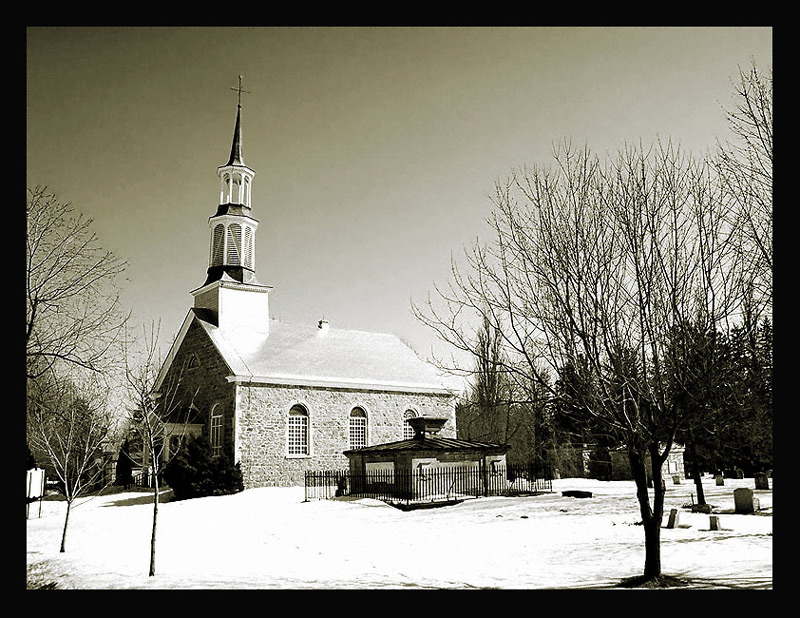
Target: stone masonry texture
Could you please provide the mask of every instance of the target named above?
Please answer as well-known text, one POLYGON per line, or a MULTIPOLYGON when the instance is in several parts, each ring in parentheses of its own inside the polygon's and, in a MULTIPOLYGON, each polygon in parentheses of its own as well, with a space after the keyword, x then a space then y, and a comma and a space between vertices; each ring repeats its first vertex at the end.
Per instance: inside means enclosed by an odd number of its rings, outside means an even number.
POLYGON ((352 409, 358 405, 367 413, 367 445, 403 440, 403 413, 410 408, 418 415, 449 418, 442 432, 442 436, 455 437, 455 416, 453 398, 449 396, 295 386, 241 385, 238 394, 239 416, 238 420, 239 456, 246 487, 268 486, 302 485, 305 470, 346 469, 349 462, 342 452, 349 448, 349 420, 352 409), (296 404, 302 405, 309 413, 311 451, 309 456, 288 456, 286 447, 289 409, 296 404))

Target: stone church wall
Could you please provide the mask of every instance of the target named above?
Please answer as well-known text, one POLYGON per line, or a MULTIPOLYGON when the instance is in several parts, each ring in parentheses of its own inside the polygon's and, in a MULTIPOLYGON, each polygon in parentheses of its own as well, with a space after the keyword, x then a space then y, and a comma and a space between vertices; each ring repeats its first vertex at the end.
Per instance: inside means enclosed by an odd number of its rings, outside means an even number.
POLYGON ((346 469, 349 461, 342 453, 350 447, 348 443, 350 411, 357 405, 367 413, 367 445, 403 440, 403 413, 410 408, 421 416, 444 417, 450 419, 441 432, 444 437, 456 437, 454 401, 451 396, 294 386, 240 385, 236 394, 240 412, 236 432, 238 441, 237 458, 241 465, 246 487, 303 485, 305 470, 346 469), (310 456, 288 456, 287 451, 287 432, 289 411, 294 404, 300 404, 308 411, 310 430, 310 456))
POLYGON ((190 422, 203 423, 203 436, 209 439, 209 422, 211 411, 223 414, 223 450, 232 459, 234 455, 233 447, 235 388, 226 378, 231 372, 212 342, 199 325, 194 323, 190 327, 172 364, 169 375, 174 378, 174 383, 178 383, 182 411, 190 404, 195 410, 190 422))

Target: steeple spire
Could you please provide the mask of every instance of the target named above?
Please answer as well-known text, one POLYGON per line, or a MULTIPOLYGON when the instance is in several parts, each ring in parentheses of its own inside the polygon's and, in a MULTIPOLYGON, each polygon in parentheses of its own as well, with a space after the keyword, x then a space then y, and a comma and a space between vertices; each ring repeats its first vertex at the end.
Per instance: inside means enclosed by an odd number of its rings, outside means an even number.
POLYGON ((238 87, 231 87, 230 89, 238 92, 237 114, 232 146, 230 156, 226 166, 237 165, 244 165, 242 156, 241 123, 241 97, 242 93, 250 93, 250 91, 242 89, 242 75, 238 75, 238 87))
POLYGON ((240 165, 244 165, 242 156, 241 137, 241 106, 239 105, 237 110, 237 114, 230 156, 226 166, 240 165))

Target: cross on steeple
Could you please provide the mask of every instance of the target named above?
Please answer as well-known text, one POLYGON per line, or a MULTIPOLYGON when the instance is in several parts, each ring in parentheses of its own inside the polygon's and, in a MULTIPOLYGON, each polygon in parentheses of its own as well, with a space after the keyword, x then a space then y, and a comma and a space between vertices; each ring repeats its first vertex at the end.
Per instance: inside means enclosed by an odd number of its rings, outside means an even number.
POLYGON ((242 93, 249 93, 251 92, 242 88, 242 77, 241 73, 238 77, 238 87, 231 87, 230 89, 237 92, 238 96, 237 114, 233 140, 230 157, 227 165, 245 165, 242 158, 241 141, 241 97, 242 93))
POLYGON ((238 77, 238 87, 231 87, 230 89, 238 92, 238 106, 241 107, 241 95, 244 91, 244 93, 249 93, 251 92, 242 88, 242 77, 241 73, 238 77))

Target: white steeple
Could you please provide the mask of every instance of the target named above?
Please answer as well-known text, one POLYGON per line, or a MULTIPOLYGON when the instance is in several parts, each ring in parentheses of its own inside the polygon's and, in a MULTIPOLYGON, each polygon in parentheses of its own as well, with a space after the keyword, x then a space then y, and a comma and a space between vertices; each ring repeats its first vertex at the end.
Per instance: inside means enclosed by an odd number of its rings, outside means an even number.
POLYGON ((207 278, 202 287, 192 292, 195 298, 195 308, 210 310, 220 326, 234 324, 251 328, 256 332, 268 332, 269 317, 267 296, 271 287, 260 285, 255 276, 255 234, 259 222, 251 216, 251 189, 255 171, 244 164, 242 153, 241 93, 249 91, 242 90, 240 74, 238 88, 239 100, 231 150, 228 162, 216 170, 220 180, 220 201, 215 215, 209 218, 210 239, 207 278))

